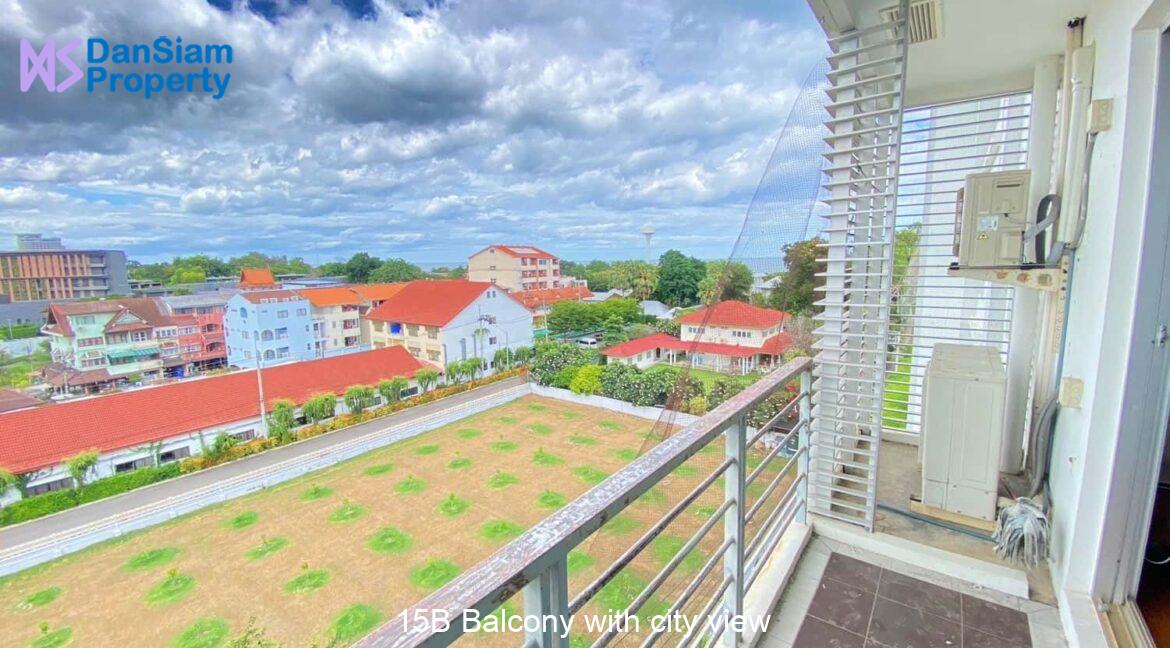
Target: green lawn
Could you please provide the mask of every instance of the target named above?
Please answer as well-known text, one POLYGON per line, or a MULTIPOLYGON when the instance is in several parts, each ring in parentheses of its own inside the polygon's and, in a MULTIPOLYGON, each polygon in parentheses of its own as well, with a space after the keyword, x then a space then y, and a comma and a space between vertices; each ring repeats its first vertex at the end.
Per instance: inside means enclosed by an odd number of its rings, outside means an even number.
POLYGON ((897 430, 906 430, 909 404, 909 392, 911 376, 910 364, 908 359, 903 359, 897 362, 895 368, 886 371, 884 400, 883 404, 883 425, 887 428, 897 430))
MULTIPOLYGON (((740 375, 724 374, 710 370, 692 367, 688 371, 688 375, 697 379, 702 383, 705 390, 709 393, 718 378, 728 378, 740 383, 745 386, 752 384, 761 377, 757 374, 740 375)), ((649 368, 647 372, 664 371, 668 370, 672 365, 658 364, 649 368)), ((681 365, 675 368, 682 370, 681 365)))

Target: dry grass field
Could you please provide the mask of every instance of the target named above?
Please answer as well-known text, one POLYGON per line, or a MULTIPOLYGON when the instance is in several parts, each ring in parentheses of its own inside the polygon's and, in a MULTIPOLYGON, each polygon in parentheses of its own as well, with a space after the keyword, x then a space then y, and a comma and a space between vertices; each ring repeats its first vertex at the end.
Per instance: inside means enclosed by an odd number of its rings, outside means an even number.
MULTIPOLYGON (((211 648, 243 633, 252 618, 268 637, 285 647, 346 645, 467 569, 655 444, 649 421, 551 399, 530 396, 287 483, 82 552, 0 581, 0 646, 173 646, 177 648, 211 648)), ((596 534, 570 556, 571 592, 581 589, 723 459, 718 440, 596 534)), ((590 614, 627 605, 715 508, 723 490, 717 484, 589 604, 590 614)), ((680 591, 721 541, 721 524, 665 585, 666 596, 680 591)), ((515 646, 517 637, 484 632, 461 640, 470 645, 515 646)), ((655 596, 645 610, 651 613, 666 611, 664 600, 655 596)), ((508 612, 523 610, 518 596, 504 607, 508 612)), ((579 628, 573 644, 588 643, 579 628)), ((751 490, 758 496, 766 479, 751 490)))

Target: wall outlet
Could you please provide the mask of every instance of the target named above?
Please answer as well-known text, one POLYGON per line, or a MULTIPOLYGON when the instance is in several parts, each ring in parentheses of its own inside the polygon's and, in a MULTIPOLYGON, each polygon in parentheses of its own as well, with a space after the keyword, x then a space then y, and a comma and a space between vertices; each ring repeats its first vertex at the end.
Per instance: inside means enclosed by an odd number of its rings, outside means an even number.
POLYGON ((1074 378, 1061 378, 1058 398, 1060 406, 1068 408, 1080 408, 1083 399, 1084 389, 1084 384, 1082 380, 1074 378))

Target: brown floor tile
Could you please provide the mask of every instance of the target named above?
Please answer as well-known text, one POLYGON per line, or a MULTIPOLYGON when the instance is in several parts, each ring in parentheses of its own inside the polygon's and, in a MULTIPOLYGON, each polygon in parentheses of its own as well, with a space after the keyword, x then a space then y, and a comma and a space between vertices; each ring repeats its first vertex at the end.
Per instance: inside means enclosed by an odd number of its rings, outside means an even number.
POLYGON ((875 602, 868 635, 869 640, 888 648, 944 648, 960 646, 960 624, 880 597, 875 602))
POLYGON ((1030 648, 1030 643, 1026 644, 1008 643, 1004 640, 996 636, 979 631, 964 625, 963 632, 963 648, 1030 648))
POLYGON ((1030 632, 1027 617, 1023 612, 969 596, 962 595, 963 625, 995 636, 1005 641, 1025 646, 1030 645, 1030 632))
POLYGON ((863 648, 865 641, 861 636, 851 633, 812 617, 806 617, 793 643, 793 648, 863 648))
POLYGON ((820 583, 808 610, 807 614, 859 635, 864 635, 868 626, 875 595, 866 591, 832 579, 824 578, 820 583))
POLYGON ((958 592, 924 581, 890 571, 883 570, 877 595, 956 622, 962 621, 961 610, 961 596, 958 592))
POLYGON ((876 566, 839 553, 832 553, 824 571, 824 577, 840 581, 852 586, 860 588, 870 592, 876 591, 881 568, 876 566))

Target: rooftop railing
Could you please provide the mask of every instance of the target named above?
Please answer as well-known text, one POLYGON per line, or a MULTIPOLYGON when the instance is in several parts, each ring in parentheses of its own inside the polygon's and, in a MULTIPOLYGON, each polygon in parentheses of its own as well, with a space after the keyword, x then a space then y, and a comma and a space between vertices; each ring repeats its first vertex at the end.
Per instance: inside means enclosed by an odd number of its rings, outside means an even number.
POLYGON ((652 646, 667 636, 679 646, 735 644, 742 629, 730 621, 744 618, 744 599, 765 581, 759 578, 793 521, 804 522, 807 487, 809 421, 811 409, 811 359, 801 358, 786 363, 689 425, 673 433, 626 466, 437 591, 397 615, 356 644, 362 647, 448 646, 467 632, 466 619, 486 619, 518 592, 522 592, 524 620, 539 620, 524 627, 524 646, 531 648, 569 647, 568 627, 594 647, 609 645, 615 638, 630 639, 627 630, 616 624, 585 633, 583 624, 570 622, 645 551, 675 521, 686 521, 690 536, 622 610, 607 610, 615 619, 654 607, 660 620, 687 614, 696 622, 688 627, 649 625, 635 634, 642 647, 652 646), (617 554, 584 588, 570 596, 569 554, 644 495, 661 484, 693 456, 717 452, 720 444, 723 452, 712 457, 713 470, 680 496, 634 543, 617 554), (697 516, 679 517, 703 498, 711 514, 699 525, 697 516))

